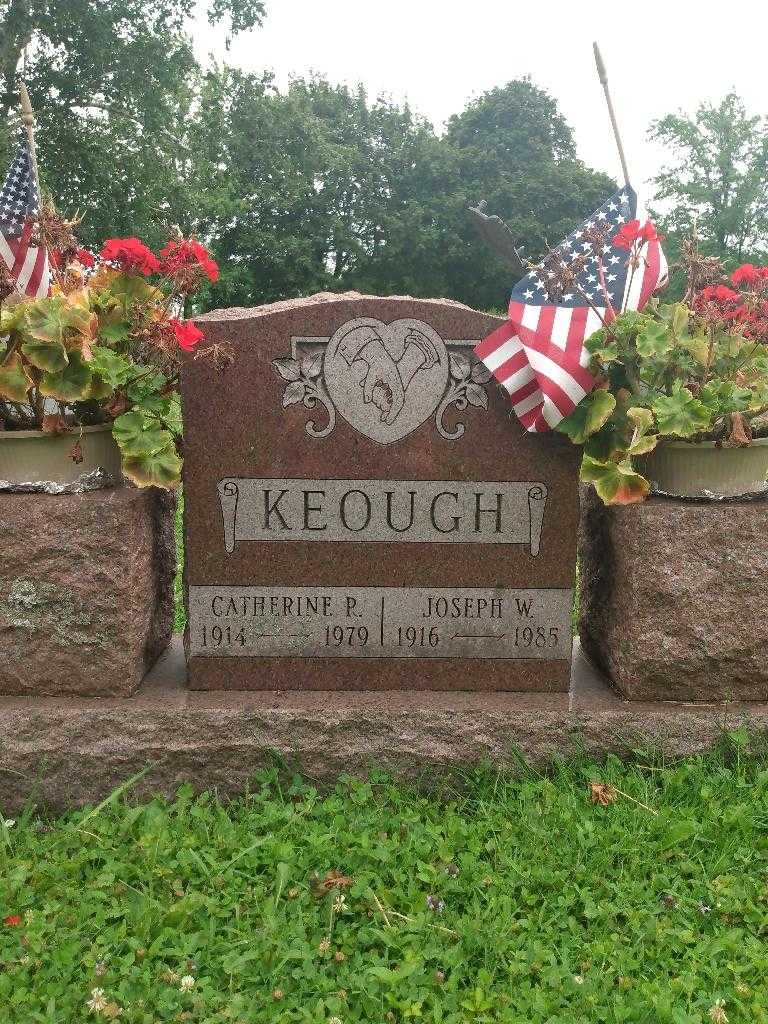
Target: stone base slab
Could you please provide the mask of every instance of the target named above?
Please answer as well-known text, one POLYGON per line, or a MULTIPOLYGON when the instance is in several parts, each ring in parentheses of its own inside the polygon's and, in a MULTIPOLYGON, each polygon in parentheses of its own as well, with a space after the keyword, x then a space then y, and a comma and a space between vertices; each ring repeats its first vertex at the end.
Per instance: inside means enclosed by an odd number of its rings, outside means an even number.
POLYGON ((434 785, 461 765, 489 761, 502 766, 515 764, 514 747, 534 764, 584 749, 598 756, 610 752, 624 753, 643 747, 679 756, 700 751, 715 742, 725 730, 745 726, 756 730, 768 728, 768 704, 690 704, 626 702, 614 693, 576 646, 570 694, 438 692, 277 692, 187 691, 181 639, 177 637, 132 698, 123 699, 0 697, 0 810, 15 815, 28 799, 55 810, 97 802, 146 765, 151 770, 134 791, 141 796, 159 792, 170 795, 185 780, 227 796, 241 791, 256 770, 273 762, 275 752, 319 783, 330 783, 342 772, 362 774, 375 765, 404 778, 434 785))
POLYGON ((768 694, 768 501, 739 502, 701 502, 654 498, 639 505, 605 508, 591 489, 582 491, 580 636, 586 652, 624 695, 633 700, 767 700, 768 694))
POLYGON ((128 696, 135 691, 145 673, 169 643, 174 620, 173 581, 175 570, 174 495, 152 488, 142 490, 128 486, 65 494, 0 493, 0 694, 128 696))

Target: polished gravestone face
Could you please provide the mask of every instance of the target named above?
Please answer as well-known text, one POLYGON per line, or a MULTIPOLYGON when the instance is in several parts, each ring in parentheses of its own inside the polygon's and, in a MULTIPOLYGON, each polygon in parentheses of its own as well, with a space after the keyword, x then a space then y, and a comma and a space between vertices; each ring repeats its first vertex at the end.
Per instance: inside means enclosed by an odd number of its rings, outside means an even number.
POLYGON ((472 353, 473 345, 497 326, 497 319, 449 301, 346 295, 322 295, 249 310, 223 310, 202 317, 207 343, 231 348, 232 362, 222 370, 190 357, 183 370, 189 683, 192 688, 565 690, 568 686, 571 649, 571 608, 577 517, 577 451, 561 437, 527 435, 513 418, 508 400, 472 353))

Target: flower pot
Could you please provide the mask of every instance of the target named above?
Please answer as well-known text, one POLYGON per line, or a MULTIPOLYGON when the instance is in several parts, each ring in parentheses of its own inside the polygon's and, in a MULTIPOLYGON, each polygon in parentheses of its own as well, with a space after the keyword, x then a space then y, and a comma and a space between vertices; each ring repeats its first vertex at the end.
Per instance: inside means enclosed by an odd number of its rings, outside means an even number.
POLYGON ((682 497, 733 498, 766 491, 768 471, 768 438, 757 438, 748 447, 730 448, 719 447, 712 441, 693 443, 683 441, 661 442, 653 452, 636 460, 637 470, 650 481, 653 492, 682 497))
POLYGON ((12 484, 51 482, 64 485, 72 483, 101 467, 116 483, 122 480, 120 451, 113 437, 111 424, 82 427, 82 435, 79 428, 68 434, 56 436, 34 430, 6 431, 0 432, 0 482, 6 481, 12 484), (72 457, 73 448, 79 442, 83 461, 75 462, 72 457))

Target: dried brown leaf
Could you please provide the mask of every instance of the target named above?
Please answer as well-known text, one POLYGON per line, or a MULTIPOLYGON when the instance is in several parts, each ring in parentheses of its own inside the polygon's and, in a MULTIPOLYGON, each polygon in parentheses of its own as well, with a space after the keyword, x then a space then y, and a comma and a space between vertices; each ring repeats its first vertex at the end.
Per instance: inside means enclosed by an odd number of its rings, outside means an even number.
POLYGON ((752 437, 752 433, 749 425, 741 413, 732 413, 730 417, 730 432, 728 437, 723 443, 724 447, 730 448, 737 447, 748 447, 751 443, 752 437))
POLYGON ((603 806, 608 806, 617 800, 617 792, 615 788, 608 784, 593 781, 590 785, 590 794, 591 802, 603 806))
POLYGON ((58 436, 68 433, 70 429, 63 416, 59 414, 47 414, 43 416, 42 425, 42 431, 47 434, 58 436))
POLYGON ((317 873, 313 874, 310 880, 310 886, 312 891, 316 896, 320 897, 336 889, 342 889, 350 887, 353 883, 353 879, 337 870, 333 869, 326 873, 325 877, 321 878, 317 873))

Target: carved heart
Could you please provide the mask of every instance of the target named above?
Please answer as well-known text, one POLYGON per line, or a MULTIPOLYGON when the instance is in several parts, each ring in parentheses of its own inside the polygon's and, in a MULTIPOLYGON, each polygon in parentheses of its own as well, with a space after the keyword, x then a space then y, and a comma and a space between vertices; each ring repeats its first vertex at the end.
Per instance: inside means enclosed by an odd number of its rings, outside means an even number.
POLYGON ((410 319, 397 320, 388 325, 372 318, 359 318, 343 324, 331 337, 324 356, 324 384, 336 409, 354 429, 380 444, 390 444, 407 436, 434 413, 445 393, 449 377, 449 359, 444 342, 433 328, 421 321, 410 319))

